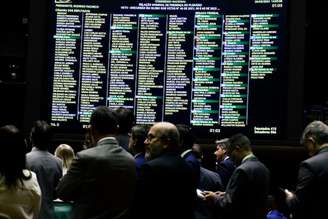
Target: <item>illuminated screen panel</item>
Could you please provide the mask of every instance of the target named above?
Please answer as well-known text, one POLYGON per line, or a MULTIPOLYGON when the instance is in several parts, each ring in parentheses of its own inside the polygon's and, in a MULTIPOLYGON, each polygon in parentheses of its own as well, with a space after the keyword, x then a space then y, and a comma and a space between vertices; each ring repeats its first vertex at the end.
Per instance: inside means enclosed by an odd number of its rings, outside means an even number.
POLYGON ((124 106, 134 110, 137 124, 150 124, 160 120, 192 125, 199 138, 210 138, 215 135, 228 135, 238 132, 242 132, 257 139, 280 139, 284 130, 284 114, 286 110, 287 70, 287 2, 283 0, 223 0, 219 1, 199 0, 156 0, 150 1, 58 0, 51 3, 51 21, 49 39, 49 121, 60 130, 77 130, 87 126, 91 112, 97 105, 106 105, 110 107, 124 106))

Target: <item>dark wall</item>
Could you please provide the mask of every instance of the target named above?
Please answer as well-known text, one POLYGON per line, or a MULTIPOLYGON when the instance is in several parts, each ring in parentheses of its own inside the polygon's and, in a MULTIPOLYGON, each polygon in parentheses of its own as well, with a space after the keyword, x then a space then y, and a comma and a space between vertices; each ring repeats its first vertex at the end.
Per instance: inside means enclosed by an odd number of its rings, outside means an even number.
POLYGON ((28 29, 29 1, 21 1, 15 0, 13 1, 7 1, 6 4, 1 6, 0 13, 0 25, 1 29, 0 40, 0 105, 1 103, 0 112, 0 125, 13 124, 22 129, 24 119, 26 82, 25 77, 26 73, 25 69, 27 49, 28 29))

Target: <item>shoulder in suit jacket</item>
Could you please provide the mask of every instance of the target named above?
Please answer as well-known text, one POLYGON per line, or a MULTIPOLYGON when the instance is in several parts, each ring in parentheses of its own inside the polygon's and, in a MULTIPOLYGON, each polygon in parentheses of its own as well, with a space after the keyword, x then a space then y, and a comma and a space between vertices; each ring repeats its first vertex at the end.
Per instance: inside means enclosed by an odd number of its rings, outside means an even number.
POLYGON ((244 161, 241 165, 236 168, 231 177, 228 183, 224 196, 219 198, 216 203, 219 208, 225 213, 225 218, 238 219, 242 218, 245 219, 260 219, 265 218, 267 198, 269 190, 270 174, 268 169, 254 156, 244 161))
POLYGON ((140 178, 138 182, 136 200, 134 208, 134 218, 139 218, 148 219, 152 218, 161 219, 176 219, 184 218, 188 219, 193 217, 193 211, 196 199, 196 187, 192 180, 192 170, 184 160, 178 154, 170 153, 165 153, 159 157, 145 163, 141 168, 140 178))
POLYGON ((77 219, 92 218, 112 218, 108 215, 118 215, 125 211, 131 203, 134 195, 136 178, 136 170, 134 158, 120 146, 114 138, 106 138, 99 141, 97 146, 77 153, 76 159, 73 160, 71 167, 59 184, 57 188, 59 197, 65 201, 74 201, 74 205, 72 217, 77 219))

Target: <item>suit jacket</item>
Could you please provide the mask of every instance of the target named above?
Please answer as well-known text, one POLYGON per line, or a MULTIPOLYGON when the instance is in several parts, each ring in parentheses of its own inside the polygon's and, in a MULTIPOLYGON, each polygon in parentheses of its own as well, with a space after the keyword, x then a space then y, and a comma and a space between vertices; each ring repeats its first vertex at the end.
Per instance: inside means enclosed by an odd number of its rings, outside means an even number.
POLYGON ((200 178, 198 187, 200 190, 213 191, 222 191, 223 188, 222 183, 220 176, 220 175, 215 172, 202 167, 200 167, 200 178))
POLYGON ((236 168, 231 177, 227 186, 224 197, 217 197, 216 204, 219 208, 219 214, 223 213, 223 218, 236 219, 261 219, 265 218, 266 212, 266 208, 267 198, 269 190, 269 181, 270 183, 269 175, 270 175, 269 171, 255 156, 251 156, 242 162, 242 164, 236 168))
POLYGON ((55 190, 57 185, 59 181, 62 176, 62 161, 47 151, 40 150, 34 147, 31 152, 26 155, 26 162, 27 168, 35 172, 41 189, 42 195, 42 199, 40 212, 39 217, 41 219, 49 219, 53 218, 53 212, 54 210, 53 201, 56 197, 55 196, 55 190))
POLYGON ((136 199, 134 207, 134 218, 151 219, 188 219, 193 218, 193 212, 196 200, 196 186, 192 180, 192 170, 188 165, 178 154, 170 153, 165 153, 159 157, 145 163, 141 168, 141 173, 138 181, 136 199))
POLYGON ((222 182, 222 184, 224 188, 225 189, 227 185, 232 174, 236 167, 233 161, 228 157, 222 161, 217 163, 216 168, 217 173, 220 175, 222 182))
POLYGON ((295 197, 290 203, 294 211, 293 214, 295 219, 307 219, 311 218, 316 219, 327 219, 327 210, 328 184, 328 148, 322 148, 318 154, 302 162, 300 165, 297 185, 295 193, 295 197))
POLYGON ((146 161, 145 157, 145 153, 139 153, 134 156, 136 164, 137 177, 138 176, 140 175, 140 171, 141 167, 146 161))
POLYGON ((134 158, 127 152, 123 148, 119 146, 115 138, 108 137, 99 140, 96 146, 78 153, 66 175, 62 179, 57 188, 59 198, 65 201, 74 201, 71 219, 87 219, 104 218, 108 219, 113 218, 126 218, 130 205, 134 195, 136 178, 136 170, 134 158))
POLYGON ((193 175, 193 179, 196 185, 200 184, 199 183, 200 177, 200 162, 197 157, 195 153, 190 149, 185 151, 181 154, 181 156, 187 163, 191 168, 192 170, 193 175))

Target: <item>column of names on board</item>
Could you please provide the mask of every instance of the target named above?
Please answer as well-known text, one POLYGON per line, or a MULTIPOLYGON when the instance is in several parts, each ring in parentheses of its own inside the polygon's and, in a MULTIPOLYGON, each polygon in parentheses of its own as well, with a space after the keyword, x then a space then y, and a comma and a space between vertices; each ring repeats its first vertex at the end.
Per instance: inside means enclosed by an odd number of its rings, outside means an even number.
POLYGON ((246 125, 247 121, 246 119, 247 115, 247 104, 248 98, 247 91, 249 83, 248 69, 249 51, 249 29, 250 22, 249 15, 225 15, 223 22, 224 26, 223 33, 223 40, 222 44, 223 48, 222 63, 223 68, 222 69, 220 84, 221 84, 220 95, 220 122, 222 126, 238 126, 242 127, 246 125))
POLYGON ((78 76, 75 72, 75 70, 78 66, 78 60, 80 37, 81 23, 79 9, 75 9, 76 13, 68 13, 69 9, 57 7, 56 10, 57 21, 56 26, 56 32, 54 36, 55 50, 54 70, 52 94, 52 114, 51 121, 58 122, 76 119, 77 95, 77 81, 78 76))
POLYGON ((106 57, 104 49, 104 41, 107 33, 104 25, 106 21, 107 14, 101 13, 85 13, 84 20, 84 25, 82 29, 82 35, 83 39, 82 48, 81 69, 80 88, 80 99, 79 120, 82 122, 89 122, 90 116, 95 106, 101 105, 105 105, 105 95, 104 90, 106 86, 106 58, 102 57, 106 57))
POLYGON ((165 44, 165 31, 167 15, 157 14, 139 14, 138 23, 138 44, 137 70, 136 74, 138 75, 137 80, 137 89, 135 109, 136 123, 141 124, 149 124, 162 119, 162 111, 164 90, 163 92, 164 84, 164 62, 162 58, 160 58, 166 55, 163 53, 165 44))
POLYGON ((192 90, 192 104, 191 123, 195 126, 213 126, 214 124, 218 124, 219 118, 218 119, 219 111, 219 91, 220 69, 221 65, 220 61, 221 43, 221 15, 217 12, 196 12, 195 17, 194 40, 194 62, 192 79, 193 83, 192 90))
POLYGON ((165 94, 165 112, 163 120, 169 120, 173 119, 178 123, 187 123, 190 121, 182 121, 183 116, 177 116, 181 113, 184 114, 189 112, 188 106, 190 99, 190 77, 189 75, 192 70, 192 54, 191 49, 188 50, 190 43, 193 39, 193 20, 186 17, 175 15, 169 15, 167 23, 167 48, 166 69, 165 73, 166 77, 165 94))
POLYGON ((109 79, 110 83, 109 87, 108 104, 110 107, 114 107, 123 106, 129 108, 133 108, 134 102, 135 82, 135 78, 134 71, 136 67, 136 57, 137 43, 136 41, 138 29, 137 28, 137 19, 138 19, 136 14, 113 14, 112 16, 110 30, 110 41, 111 45, 110 54, 110 77, 109 79))
POLYGON ((251 79, 265 79, 266 76, 272 74, 277 70, 273 66, 277 65, 277 54, 276 52, 278 48, 277 44, 278 36, 278 29, 279 25, 275 23, 275 19, 277 19, 279 15, 275 14, 255 14, 251 16, 252 21, 251 26, 252 29, 250 55, 250 69, 251 79))

